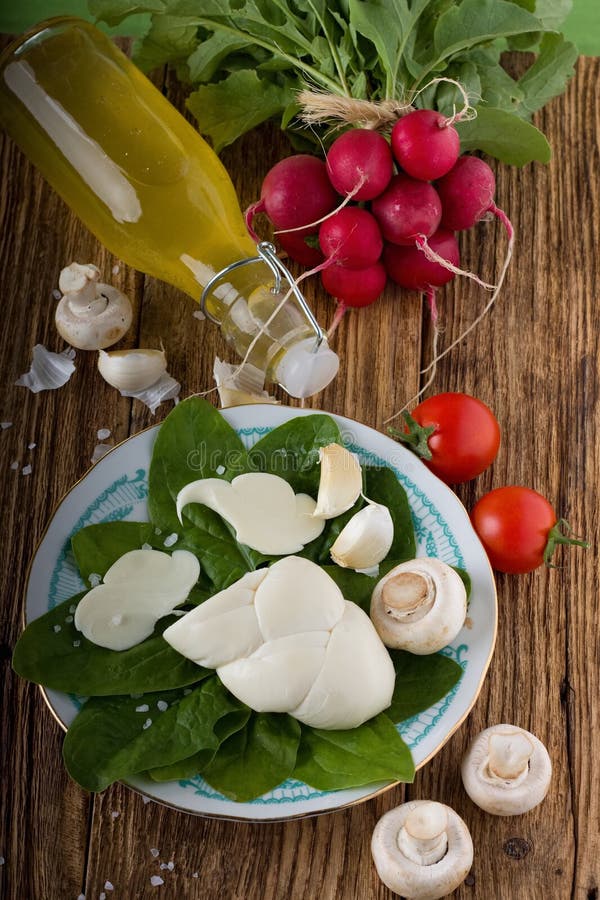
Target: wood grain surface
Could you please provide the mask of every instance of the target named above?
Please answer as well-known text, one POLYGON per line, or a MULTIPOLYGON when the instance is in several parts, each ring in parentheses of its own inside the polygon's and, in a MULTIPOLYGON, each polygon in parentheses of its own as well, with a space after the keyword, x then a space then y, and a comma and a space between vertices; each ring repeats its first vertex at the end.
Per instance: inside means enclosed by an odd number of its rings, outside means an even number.
MULTIPOLYGON (((544 493, 592 544, 592 550, 560 553, 558 567, 519 577, 498 576, 499 625, 497 649, 478 703, 466 723, 408 788, 398 788, 350 810, 286 824, 241 824, 190 817, 148 802, 119 785, 92 799, 68 779, 61 762, 62 734, 35 687, 18 679, 10 669, 11 652, 20 630, 27 565, 55 503, 88 468, 98 428, 109 427, 115 442, 165 416, 171 404, 160 407, 154 420, 142 405, 122 398, 96 375, 94 354, 77 353, 77 373, 62 390, 35 395, 12 383, 29 367, 32 345, 63 346, 52 324, 59 269, 72 260, 97 263, 106 277, 120 264, 113 281, 135 300, 135 324, 122 346, 156 346, 163 339, 173 374, 182 382, 184 394, 210 387, 214 354, 227 355, 217 328, 192 318, 194 302, 174 289, 130 270, 104 251, 6 138, 1 144, 2 166, 0 261, 2 298, 0 419, 14 422, 0 436, 2 510, 0 644, 2 703, 0 833, 0 896, 12 900, 75 900, 81 892, 88 898, 168 898, 172 900, 304 900, 388 900, 392 895, 378 880, 370 856, 370 835, 379 815, 406 798, 434 798, 451 804, 468 823, 475 845, 474 869, 455 896, 461 900, 598 900, 600 880, 599 672, 600 596, 598 577, 600 455, 598 366, 600 313, 599 60, 582 59, 566 96, 552 103, 539 119, 555 150, 549 167, 498 168, 497 202, 509 212, 517 232, 515 258, 499 305, 470 338, 442 361, 434 389, 471 392, 493 406, 503 428, 503 444, 492 470, 457 491, 467 508, 492 485, 527 484, 544 493), (459 760, 470 739, 484 726, 509 721, 534 731, 547 745, 555 767, 551 792, 542 806, 521 818, 495 818, 481 813, 467 798, 460 784, 459 760), (33 465, 29 477, 9 468, 12 461, 33 465), (149 884, 153 873, 165 878, 161 888, 149 884), (158 868, 173 859, 173 872, 158 868)), ((343 364, 337 380, 311 404, 377 427, 416 391, 421 364, 428 359, 430 334, 421 298, 392 290, 370 310, 347 315, 335 342, 343 364)), ((244 205, 256 197, 265 171, 288 150, 275 127, 265 127, 222 154, 244 205)), ((491 280, 506 245, 499 225, 488 221, 460 240, 465 263, 491 280)), ((446 344, 471 321, 486 300, 476 288, 461 280, 439 297, 446 344)), ((306 291, 322 324, 332 319, 332 305, 314 286, 306 291)), ((182 97, 169 77, 166 92, 181 109, 182 97)))

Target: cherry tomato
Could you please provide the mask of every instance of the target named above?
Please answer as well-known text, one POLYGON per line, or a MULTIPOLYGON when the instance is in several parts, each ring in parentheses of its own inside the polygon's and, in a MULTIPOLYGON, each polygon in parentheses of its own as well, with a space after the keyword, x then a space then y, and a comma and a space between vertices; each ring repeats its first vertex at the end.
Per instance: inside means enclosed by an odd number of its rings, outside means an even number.
POLYGON ((509 486, 496 489, 483 496, 476 504, 470 514, 473 526, 487 553, 493 568, 501 572, 515 574, 526 573, 548 562, 557 544, 562 543, 587 546, 586 542, 572 539, 569 535, 570 529, 565 520, 558 521, 552 506, 543 496, 530 488, 518 486, 509 486))
POLYGON ((424 462, 440 479, 449 484, 463 483, 474 478, 491 465, 497 454, 500 442, 500 427, 494 415, 487 405, 472 396, 461 393, 442 393, 429 398, 416 407, 411 415, 405 414, 406 423, 404 433, 391 429, 392 434, 407 445, 422 458, 424 462))

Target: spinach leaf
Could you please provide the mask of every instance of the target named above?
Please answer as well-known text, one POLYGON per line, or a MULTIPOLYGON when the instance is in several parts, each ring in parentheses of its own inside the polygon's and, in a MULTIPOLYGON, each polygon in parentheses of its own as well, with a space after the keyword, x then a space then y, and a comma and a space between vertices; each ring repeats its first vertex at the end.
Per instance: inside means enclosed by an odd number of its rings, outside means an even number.
POLYGON ((215 750, 220 742, 215 730, 216 723, 227 714, 245 708, 228 693, 215 676, 199 686, 186 696, 179 691, 165 691, 147 694, 141 699, 126 697, 93 698, 86 703, 68 730, 63 747, 63 758, 69 774, 84 788, 91 791, 101 791, 113 782, 158 766, 172 763, 203 750, 215 750), (159 704, 168 704, 166 711, 160 711, 159 704))
POLYGON ((466 590, 467 602, 470 600, 472 589, 472 582, 471 578, 469 574, 466 570, 456 566, 450 567, 453 568, 462 580, 466 590))
POLYGON ((152 524, 145 522, 114 521, 85 526, 71 538, 71 545, 80 573, 85 582, 91 587, 89 576, 94 573, 103 577, 111 566, 125 553, 141 548, 143 544, 150 544, 164 550, 163 539, 155 534, 152 524))
POLYGON ((323 570, 333 579, 340 589, 345 599, 355 603, 360 606, 369 616, 371 596, 375 586, 378 580, 378 576, 370 576, 362 574, 350 569, 345 569, 335 565, 322 566, 323 570))
POLYGON ((399 723, 427 709, 447 694, 458 683, 464 671, 455 661, 439 653, 426 656, 419 656, 400 650, 389 650, 396 672, 396 681, 391 706, 384 712, 395 723, 399 723))
POLYGON ((372 500, 388 507, 394 524, 394 539, 386 559, 392 559, 398 562, 415 558, 416 554, 416 546, 413 522, 407 495, 394 472, 389 467, 366 467, 365 472, 366 495, 372 500))
POLYGON ((272 430, 257 442, 248 452, 248 466, 253 471, 260 471, 278 475, 289 483, 296 493, 308 493, 316 499, 320 477, 319 448, 332 443, 343 443, 339 427, 331 417, 321 414, 316 414, 303 417, 297 417, 272 430))
POLYGON ((83 592, 64 602, 29 624, 21 635, 15 647, 12 663, 14 670, 24 678, 52 689, 87 696, 120 695, 178 688, 200 681, 213 673, 180 656, 162 637, 162 631, 176 620, 172 616, 158 622, 155 634, 128 650, 116 651, 101 647, 89 641, 74 627, 73 616, 78 601, 83 597, 83 592))
POLYGON ((211 595, 229 586, 255 567, 251 562, 251 557, 244 554, 242 545, 238 544, 221 518, 211 510, 198 504, 191 504, 183 517, 184 525, 181 542, 176 546, 189 550, 196 555, 200 562, 203 571, 212 583, 211 595), (195 521, 194 527, 189 527, 188 513, 195 521))
POLYGON ((289 715, 266 713, 254 713, 244 728, 233 735, 221 744, 212 760, 202 773, 203 778, 215 789, 231 799, 241 802, 248 801, 260 796, 275 787, 291 775, 295 766, 301 731, 299 723, 289 715))
MULTIPOLYGON (((163 422, 155 441, 149 473, 149 488, 148 505, 151 521, 167 533, 180 533, 182 527, 176 513, 176 497, 180 489, 193 480, 210 477, 220 477, 230 480, 237 475, 247 471, 246 451, 239 437, 218 410, 201 398, 191 397, 179 403, 163 422)), ((203 514, 201 523, 196 523, 202 527, 205 519, 203 514)))
POLYGON ((389 718, 383 713, 356 728, 344 731, 330 731, 315 729, 303 725, 297 763, 294 772, 295 777, 320 790, 334 790, 360 786, 379 781, 393 781, 412 782, 414 775, 414 765, 410 751, 389 718))

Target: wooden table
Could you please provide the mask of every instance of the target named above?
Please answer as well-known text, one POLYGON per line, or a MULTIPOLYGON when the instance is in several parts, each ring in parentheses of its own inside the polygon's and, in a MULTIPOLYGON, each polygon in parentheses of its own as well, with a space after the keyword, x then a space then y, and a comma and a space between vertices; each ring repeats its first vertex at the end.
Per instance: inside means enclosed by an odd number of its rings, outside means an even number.
MULTIPOLYGON (((14 424, 0 434, 0 463, 3 519, 1 547, 2 777, 0 895, 13 900, 98 899, 107 879, 115 888, 108 898, 195 898, 364 900, 392 897, 377 879, 368 848, 378 816, 406 798, 434 798, 452 805, 466 820, 476 845, 473 871, 455 896, 483 900, 598 899, 600 881, 599 670, 600 650, 598 565, 600 453, 598 358, 600 280, 599 103, 600 60, 581 60, 568 92, 539 116, 556 154, 552 165, 498 170, 497 202, 509 212, 517 232, 516 253, 500 303, 472 337, 443 360, 434 389, 474 393, 493 407, 503 428, 503 443, 493 469, 457 492, 467 507, 494 485, 527 484, 544 493, 594 547, 559 554, 559 567, 520 577, 498 576, 499 626, 496 652, 479 700, 467 722, 408 788, 399 787, 370 802, 334 814, 283 824, 237 824, 185 816, 149 802, 118 785, 92 798, 70 781, 61 763, 62 732, 45 707, 38 689, 13 675, 10 654, 20 630, 27 565, 54 505, 89 466, 98 428, 109 427, 116 442, 166 415, 171 404, 162 406, 154 420, 140 403, 123 399, 97 375, 95 354, 78 353, 76 374, 62 390, 34 395, 12 382, 29 367, 32 345, 63 346, 53 326, 54 296, 61 267, 73 260, 97 263, 107 278, 119 261, 105 252, 7 139, 3 140, 0 253, 3 317, 0 338, 3 383, 0 418, 14 424), (506 721, 531 729, 547 744, 554 766, 552 789, 543 805, 522 818, 495 818, 482 813, 469 801, 461 787, 458 762, 470 739, 483 727, 506 721), (176 864, 172 872, 161 871, 149 848, 176 864), (12 460, 34 467, 29 477, 9 468, 12 460), (149 876, 161 872, 166 884, 151 888, 149 876)), ((415 393, 431 341, 422 299, 392 290, 373 309, 348 315, 336 335, 343 366, 335 383, 312 404, 376 427, 415 393)), ((156 346, 164 340, 172 373, 183 383, 183 394, 210 387, 214 354, 227 355, 217 329, 192 317, 193 302, 175 290, 121 265, 113 279, 135 302, 135 322, 124 346, 156 346)), ((287 149, 275 128, 264 128, 222 155, 245 205, 257 196, 262 175, 287 149)), ((461 332, 485 302, 481 292, 462 279, 440 296, 444 345, 461 332)), ((466 266, 491 278, 506 245, 498 224, 485 223, 460 239, 466 266)), ((307 291, 323 324, 332 319, 332 305, 316 288, 307 291)), ((167 94, 181 107, 183 100, 171 78, 166 79, 167 94)))

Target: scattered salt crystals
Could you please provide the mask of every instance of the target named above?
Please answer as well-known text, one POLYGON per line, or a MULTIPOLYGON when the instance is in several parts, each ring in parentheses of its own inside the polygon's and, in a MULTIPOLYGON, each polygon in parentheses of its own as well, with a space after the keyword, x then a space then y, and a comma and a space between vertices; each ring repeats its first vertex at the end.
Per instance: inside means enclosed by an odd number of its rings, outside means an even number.
POLYGON ((56 289, 55 288, 52 292, 52 294, 53 298, 58 301, 62 299, 62 294, 60 290, 56 289))
POLYGON ((192 693, 192 689, 190 688, 186 688, 183 692, 183 696, 187 696, 192 693))
POLYGON ((185 610, 172 610, 172 615, 176 617, 181 617, 187 614, 185 610))
POLYGON ((152 548, 152 547, 148 542, 147 544, 146 542, 142 544, 141 549, 144 550, 151 550, 152 548))
POLYGON ((77 640, 73 641, 73 646, 74 648, 78 648, 80 646, 81 642, 80 640, 77 640))
POLYGON ((27 476, 31 474, 32 470, 32 468, 31 464, 28 464, 22 468, 22 474, 23 476, 27 476))
POLYGON ((100 443, 95 446, 91 457, 91 461, 93 465, 94 465, 108 453, 112 448, 111 444, 100 443))
POLYGON ((53 630, 55 633, 59 633, 62 629, 61 630, 61 626, 56 624, 56 625, 53 626, 53 630))
POLYGON ((206 316, 201 310, 197 310, 192 313, 193 317, 199 320, 205 320, 206 316))
POLYGON ((11 462, 10 466, 11 470, 15 471, 18 470, 19 466, 20 465, 18 460, 14 460, 16 461, 11 462))
POLYGON ((138 693, 133 693, 130 695, 131 699, 140 699, 143 695, 144 694, 138 693))
POLYGON ((216 469, 216 474, 220 475, 224 474, 226 470, 225 466, 221 465, 219 465, 216 469))
POLYGON ((110 437, 111 433, 111 430, 107 428, 101 428, 97 430, 97 437, 99 441, 103 441, 110 437))
POLYGON ((4 865, 5 863, 5 858, 2 856, 0 856, 0 866, 4 865))
POLYGON ((192 878, 197 878, 199 877, 199 873, 198 872, 194 872, 192 875, 192 878))
POLYGON ((160 853, 159 849, 155 848, 151 848, 150 851, 151 855, 155 858, 157 858, 158 857, 160 853))
POLYGON ((115 820, 119 817, 120 813, 117 811, 112 811, 111 813, 111 817, 114 821, 115 820))
POLYGON ((168 704, 167 702, 163 700, 159 700, 157 703, 157 707, 159 711, 163 712, 167 710, 168 708, 168 704))
POLYGON ((123 615, 121 614, 115 614, 110 620, 110 625, 117 627, 121 625, 123 621, 123 615))
POLYGON ((101 892, 99 896, 99 900, 106 900, 106 894, 103 890, 103 892, 101 892))
POLYGON ((146 805, 152 802, 152 798, 149 797, 145 795, 141 795, 142 797, 143 804, 146 805))
POLYGON ((9 421, 4 421, 0 422, 0 429, 5 430, 11 427, 12 427, 13 423, 9 421))
POLYGON ((164 881, 160 876, 156 875, 152 875, 150 879, 150 882, 152 886, 159 886, 165 883, 164 882, 164 881))
POLYGON ((86 900, 85 896, 84 894, 80 894, 79 896, 78 894, 77 900, 86 900))
POLYGON ((120 271, 120 269, 119 265, 114 265, 112 269, 112 274, 114 275, 118 275, 120 271))
POLYGON ((35 393, 45 390, 52 390, 60 388, 67 383, 75 369, 74 359, 76 354, 71 347, 60 353, 51 352, 42 344, 34 345, 32 363, 29 371, 20 376, 14 384, 26 387, 35 393))
POLYGON ((143 390, 133 391, 120 390, 123 397, 131 397, 139 400, 147 406, 152 414, 154 414, 158 406, 164 402, 178 397, 182 386, 171 376, 165 371, 156 382, 143 390))
POLYGON ((107 880, 104 885, 105 890, 108 891, 112 891, 115 889, 114 888, 113 884, 109 881, 107 880))
POLYGON ((29 450, 32 450, 36 448, 37 444, 34 442, 30 442, 27 446, 28 451, 29 450))
POLYGON ((160 535, 162 534, 162 530, 158 527, 155 527, 154 531, 155 535, 159 536, 160 535))
POLYGON ((174 545, 177 541, 179 536, 176 533, 172 533, 164 540, 163 545, 168 548, 174 545))
POLYGON ((143 727, 143 730, 147 730, 152 724, 152 720, 151 718, 147 718, 142 727, 143 727))
POLYGON ((137 707, 136 708, 136 712, 148 712, 149 710, 149 705, 147 704, 143 704, 137 707))
POLYGON ((88 577, 89 582, 92 587, 96 587, 101 583, 102 577, 97 573, 90 573, 88 577))
POLYGON ((74 621, 74 619, 73 615, 70 615, 65 618, 65 623, 70 624, 74 621))
POLYGON ((174 869, 174 863, 175 862, 171 861, 168 863, 161 863, 160 865, 160 869, 163 870, 167 870, 172 872, 174 869))
POLYGON ((70 614, 74 614, 76 610, 76 604, 72 604, 69 608, 69 612, 70 614))

